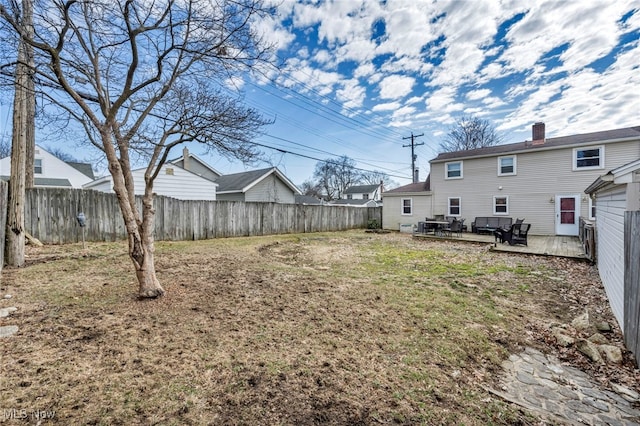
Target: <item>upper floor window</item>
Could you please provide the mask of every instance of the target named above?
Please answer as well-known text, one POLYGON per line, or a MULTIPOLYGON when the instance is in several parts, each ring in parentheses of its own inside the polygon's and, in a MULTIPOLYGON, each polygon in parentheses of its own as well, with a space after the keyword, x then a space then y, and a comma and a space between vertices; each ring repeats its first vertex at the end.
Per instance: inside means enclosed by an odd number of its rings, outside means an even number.
POLYGON ((445 179, 459 179, 463 178, 463 164, 461 160, 456 162, 451 162, 445 163, 445 179))
POLYGON ((495 215, 505 215, 509 214, 508 201, 508 196, 494 196, 493 198, 494 212, 495 215))
POLYGON ((352 200, 350 199, 354 199, 353 198, 352 194, 347 194, 347 199, 352 200))
POLYGON ((448 215, 451 216, 460 216, 461 212, 461 201, 460 197, 449 197, 448 200, 448 215))
POLYGON ((406 199, 402 199, 402 215, 411 215, 412 213, 412 199, 410 198, 406 199))
POLYGON ((573 170, 579 170, 600 169, 604 168, 604 146, 595 146, 597 147, 579 148, 575 148, 573 151, 573 170))
POLYGON ((36 158, 34 161, 34 174, 41 174, 43 173, 42 160, 43 159, 36 158))
POLYGON ((516 156, 515 155, 509 156, 498 157, 498 176, 516 175, 516 156))
POLYGON ((363 199, 369 199, 369 194, 363 194, 363 199))

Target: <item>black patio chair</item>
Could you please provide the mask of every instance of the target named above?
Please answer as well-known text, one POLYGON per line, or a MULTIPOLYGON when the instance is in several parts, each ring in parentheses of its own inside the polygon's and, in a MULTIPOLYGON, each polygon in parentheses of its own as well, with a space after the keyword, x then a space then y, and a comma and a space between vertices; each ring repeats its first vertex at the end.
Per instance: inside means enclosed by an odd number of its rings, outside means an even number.
POLYGON ((452 236, 453 233, 458 234, 456 235, 461 236, 463 228, 464 219, 459 220, 457 219, 453 219, 453 221, 447 226, 443 229, 444 236, 445 235, 452 236))
POLYGON ((522 223, 520 224, 513 224, 510 230, 502 233, 501 238, 502 242, 507 242, 511 245, 520 244, 527 246, 528 245, 527 236, 532 224, 522 223))

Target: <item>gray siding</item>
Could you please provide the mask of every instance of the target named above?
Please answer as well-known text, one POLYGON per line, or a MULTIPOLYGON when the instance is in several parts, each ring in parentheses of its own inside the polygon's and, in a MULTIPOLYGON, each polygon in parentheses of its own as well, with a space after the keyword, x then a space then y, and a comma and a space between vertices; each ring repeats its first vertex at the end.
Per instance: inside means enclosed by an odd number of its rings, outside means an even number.
POLYGON ((271 174, 248 190, 245 194, 245 202, 271 202, 291 204, 295 203, 295 196, 293 191, 274 174, 271 174))
POLYGON ((415 193, 409 193, 405 194, 387 194, 383 195, 382 222, 383 229, 394 230, 400 230, 400 225, 408 224, 417 225, 419 221, 424 221, 426 217, 432 217, 432 195, 423 193, 419 194, 415 193), (412 215, 402 215, 402 199, 412 199, 412 215))
POLYGON ((599 192, 595 202, 597 214, 596 221, 597 248, 598 270, 613 312, 621 328, 624 323, 624 213, 626 209, 626 191, 624 186, 617 186, 608 190, 599 192))
MULTIPOLYGON (((189 171, 197 175, 210 180, 214 181, 220 176, 213 172, 208 168, 203 165, 199 162, 193 159, 190 159, 189 164, 189 171)), ((174 163, 172 163, 184 168, 184 161, 183 159, 174 163)))
MULTIPOLYGON (((532 224, 531 233, 541 235, 555 235, 555 205, 552 201, 556 195, 581 194, 599 176, 614 168, 628 163, 630 159, 640 157, 640 143, 636 141, 610 143, 605 145, 605 166, 601 169, 573 171, 573 148, 589 146, 587 144, 550 150, 541 150, 516 154, 517 166, 515 176, 498 176, 497 156, 463 160, 463 179, 444 180, 445 162, 431 163, 431 187, 434 194, 433 204, 434 214, 447 214, 447 197, 461 197, 461 216, 471 222, 477 216, 493 216, 493 196, 509 196, 509 217, 520 217, 532 224)), ((582 196, 580 206, 580 215, 588 217, 588 199, 582 196)), ((604 145, 597 142, 594 146, 604 145)))
POLYGON ((222 201, 245 201, 245 198, 243 193, 231 193, 229 194, 217 194, 217 200, 222 201))

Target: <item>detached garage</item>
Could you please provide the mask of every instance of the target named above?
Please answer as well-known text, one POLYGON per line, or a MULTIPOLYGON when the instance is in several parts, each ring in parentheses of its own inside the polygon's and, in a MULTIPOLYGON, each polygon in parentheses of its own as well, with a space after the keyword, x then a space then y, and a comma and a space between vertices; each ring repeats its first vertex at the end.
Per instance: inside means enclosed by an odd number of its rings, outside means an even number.
POLYGON ((626 345, 634 354, 637 361, 640 355, 640 159, 614 169, 600 177, 584 191, 593 198, 596 212, 596 255, 598 270, 613 312, 623 332, 626 345))

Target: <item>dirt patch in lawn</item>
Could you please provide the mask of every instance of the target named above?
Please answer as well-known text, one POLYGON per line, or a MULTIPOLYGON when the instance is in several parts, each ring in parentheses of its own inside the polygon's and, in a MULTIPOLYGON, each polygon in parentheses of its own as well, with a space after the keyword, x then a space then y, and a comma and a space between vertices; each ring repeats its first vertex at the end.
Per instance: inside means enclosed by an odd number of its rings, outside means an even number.
MULTIPOLYGON (((0 409, 56 412, 49 422, 63 424, 417 424, 540 424, 538 419, 486 392, 482 386, 495 384, 501 360, 529 345, 588 371, 606 387, 611 381, 636 388, 639 377, 628 352, 622 366, 593 366, 571 348, 558 348, 548 332, 554 323, 568 323, 587 308, 593 316, 615 325, 608 338, 620 345, 620 338, 594 267, 582 262, 490 252, 486 246, 451 242, 415 241, 403 234, 370 234, 355 232, 157 243, 156 266, 167 296, 153 301, 137 301, 133 274, 123 243, 89 244, 87 251, 76 245, 29 248, 27 268, 3 271, 1 294, 13 294, 9 303, 19 310, 2 322, 20 326, 18 334, 1 341, 0 409)), ((33 415, 25 420, 37 423, 33 415)))

